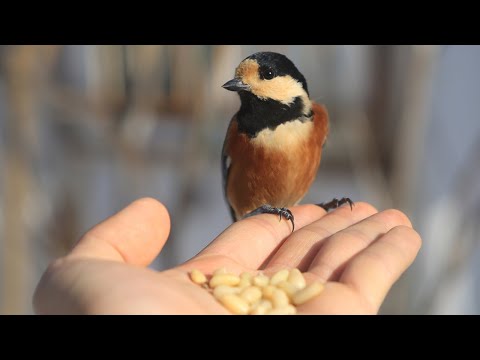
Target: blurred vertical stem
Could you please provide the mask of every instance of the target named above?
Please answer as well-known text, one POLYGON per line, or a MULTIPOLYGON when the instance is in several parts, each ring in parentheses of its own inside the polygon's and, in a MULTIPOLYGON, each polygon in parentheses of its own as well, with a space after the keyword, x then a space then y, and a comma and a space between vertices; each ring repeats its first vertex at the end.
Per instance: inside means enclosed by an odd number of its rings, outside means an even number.
POLYGON ((5 215, 5 248, 3 252, 3 268, 1 273, 3 277, 3 301, 0 312, 7 314, 21 313, 30 308, 31 298, 30 289, 30 276, 32 257, 28 240, 27 215, 33 215, 28 213, 29 196, 32 196, 32 190, 39 187, 34 185, 33 159, 39 148, 37 125, 38 115, 37 99, 38 79, 44 70, 41 65, 45 55, 50 55, 54 47, 42 46, 9 46, 6 52, 3 65, 6 77, 8 108, 6 127, 7 134, 5 154, 6 164, 4 172, 5 215))
POLYGON ((415 193, 418 174, 421 146, 425 137, 425 127, 429 114, 432 85, 436 61, 439 53, 439 46, 414 45, 412 51, 410 65, 407 71, 407 80, 405 90, 405 98, 403 106, 403 111, 396 136, 395 152, 393 155, 392 188, 395 204, 409 215, 413 213, 414 202, 417 197, 415 193))
POLYGON ((27 193, 30 187, 31 177, 31 170, 28 164, 28 147, 32 145, 33 135, 31 131, 33 112, 33 105, 29 80, 29 70, 32 66, 31 59, 32 47, 10 47, 7 52, 5 66, 7 82, 7 93, 9 108, 9 113, 7 123, 6 166, 4 187, 5 201, 5 248, 3 252, 3 286, 2 293, 4 294, 1 312, 5 314, 20 313, 24 308, 23 304, 25 300, 28 280, 28 270, 31 257, 27 250, 27 235, 25 227, 24 214, 27 193))

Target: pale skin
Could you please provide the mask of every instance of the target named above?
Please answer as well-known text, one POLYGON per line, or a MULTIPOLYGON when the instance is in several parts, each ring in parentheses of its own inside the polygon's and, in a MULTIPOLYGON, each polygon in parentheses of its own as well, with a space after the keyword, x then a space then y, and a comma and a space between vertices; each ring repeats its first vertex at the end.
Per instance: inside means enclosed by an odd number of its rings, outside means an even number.
POLYGON ((146 268, 163 248, 170 231, 170 219, 166 208, 157 200, 146 198, 136 201, 90 230, 78 242, 69 254, 53 262, 44 274, 34 294, 34 309, 37 314, 229 314, 206 290, 190 281, 189 272, 196 268, 208 274, 221 267, 238 274, 244 271, 255 272, 260 269, 270 275, 280 269, 297 267, 306 274, 307 282, 318 281, 325 283, 325 289, 318 297, 298 307, 298 314, 376 314, 390 288, 414 260, 421 246, 421 240, 406 216, 398 210, 378 211, 368 203, 356 202, 352 212, 347 205, 326 214, 322 208, 314 205, 299 205, 291 208, 295 218, 296 231, 291 234, 291 223, 270 214, 258 215, 232 224, 197 255, 179 266, 161 272, 146 268))

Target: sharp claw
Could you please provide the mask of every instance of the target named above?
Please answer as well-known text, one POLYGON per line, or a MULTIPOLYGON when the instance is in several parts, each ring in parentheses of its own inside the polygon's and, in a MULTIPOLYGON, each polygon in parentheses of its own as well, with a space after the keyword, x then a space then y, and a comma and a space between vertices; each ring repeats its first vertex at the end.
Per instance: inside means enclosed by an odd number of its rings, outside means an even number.
POLYGON ((351 210, 352 211, 353 211, 353 207, 354 203, 348 198, 347 199, 348 204, 349 203, 351 210))
POLYGON ((286 220, 290 220, 292 223, 292 232, 293 232, 295 228, 294 221, 294 217, 291 211, 287 208, 276 208, 269 205, 263 205, 257 209, 247 214, 242 218, 244 218, 264 213, 274 214, 278 214, 279 216, 279 222, 281 222, 283 216, 286 220))
POLYGON ((288 211, 290 214, 290 220, 292 223, 292 232, 296 231, 295 230, 295 222, 293 221, 294 219, 292 212, 290 210, 288 211))
POLYGON ((287 214, 284 214, 284 216, 286 219, 291 221, 292 225, 292 232, 294 231, 295 227, 294 222, 294 218, 293 214, 289 209, 285 208, 281 209, 287 214))
POLYGON ((295 229, 294 218, 292 214, 290 220, 292 224, 292 233, 293 233, 295 229))
POLYGON ((339 200, 335 198, 329 202, 317 204, 317 205, 321 207, 328 212, 330 210, 336 209, 337 208, 344 204, 348 203, 351 209, 352 212, 353 210, 354 203, 350 198, 346 197, 344 197, 339 200))

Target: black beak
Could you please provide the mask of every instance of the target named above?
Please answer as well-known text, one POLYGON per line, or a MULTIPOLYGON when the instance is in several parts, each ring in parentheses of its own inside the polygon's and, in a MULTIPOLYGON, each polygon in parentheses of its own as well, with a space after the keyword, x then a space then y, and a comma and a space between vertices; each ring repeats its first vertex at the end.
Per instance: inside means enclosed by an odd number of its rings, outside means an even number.
POLYGON ((222 87, 230 91, 242 91, 242 90, 246 91, 250 91, 250 86, 242 82, 241 79, 237 78, 235 78, 225 83, 222 87))

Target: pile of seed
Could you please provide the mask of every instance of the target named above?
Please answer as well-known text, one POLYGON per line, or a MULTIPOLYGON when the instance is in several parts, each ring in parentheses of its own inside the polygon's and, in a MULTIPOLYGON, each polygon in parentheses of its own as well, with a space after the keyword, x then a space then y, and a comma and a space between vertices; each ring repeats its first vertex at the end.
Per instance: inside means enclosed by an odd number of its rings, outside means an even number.
POLYGON ((285 269, 279 271, 270 277, 263 274, 254 275, 250 273, 244 272, 239 276, 228 272, 224 267, 215 271, 209 280, 201 271, 194 269, 190 275, 193 282, 200 285, 209 290, 218 301, 233 314, 250 315, 292 315, 297 313, 296 306, 303 304, 320 294, 324 287, 321 283, 315 282, 307 286, 303 274, 296 268, 291 270, 285 269))

